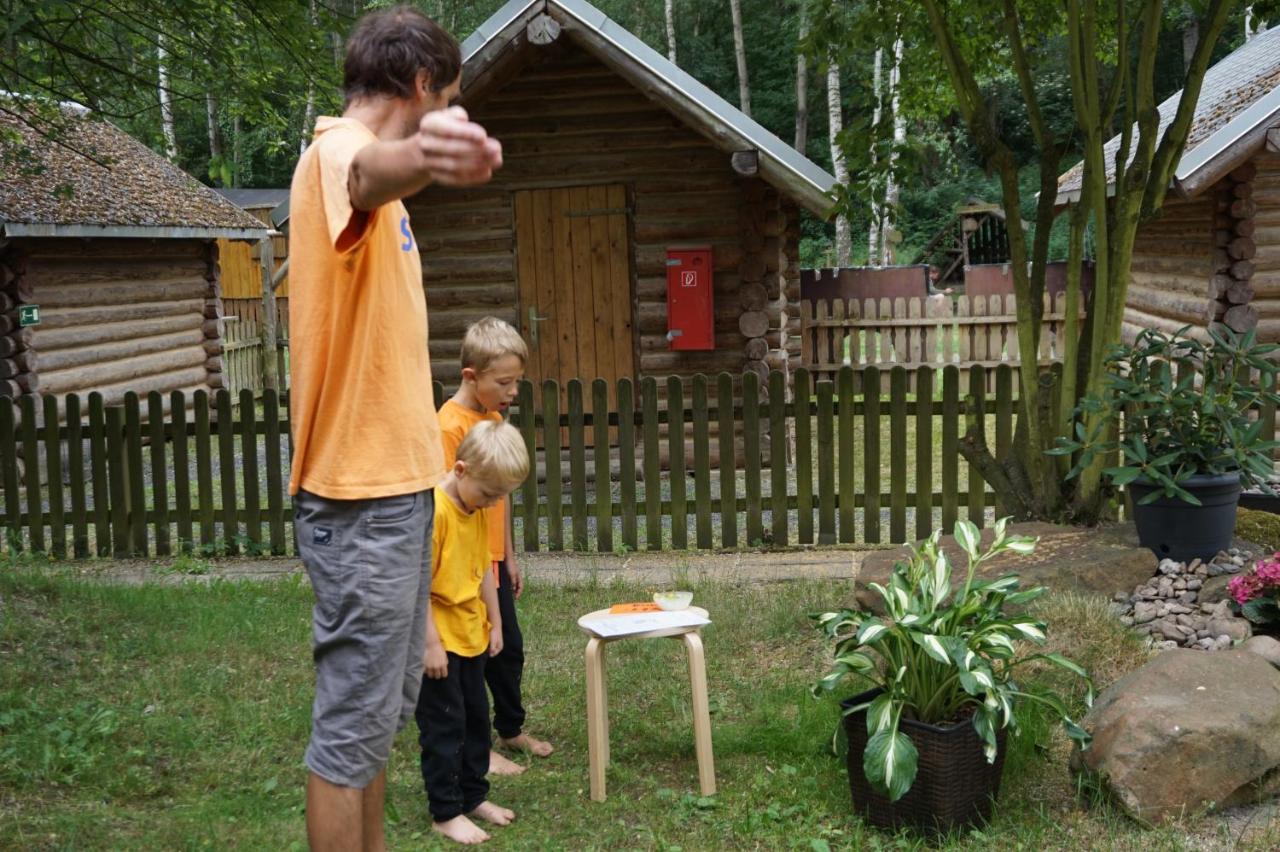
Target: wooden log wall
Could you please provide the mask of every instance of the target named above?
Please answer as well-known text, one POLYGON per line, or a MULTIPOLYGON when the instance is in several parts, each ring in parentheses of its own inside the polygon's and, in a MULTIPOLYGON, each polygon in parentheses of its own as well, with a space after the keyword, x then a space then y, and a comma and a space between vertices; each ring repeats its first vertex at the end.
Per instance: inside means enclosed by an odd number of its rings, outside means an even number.
POLYGON ((25 264, 23 280, 32 301, 41 306, 41 324, 30 329, 30 350, 39 353, 39 391, 48 394, 101 392, 107 405, 120 404, 126 392, 187 391, 220 387, 219 297, 217 256, 213 243, 196 240, 33 239, 21 241, 25 264))
POLYGON ((28 273, 29 261, 27 254, 20 246, 10 243, 0 250, 0 397, 14 397, 38 391, 39 383, 36 352, 32 347, 33 330, 19 327, 17 309, 19 305, 35 301, 32 297, 32 280, 28 273))
POLYGON ((1192 200, 1167 199, 1161 218, 1140 227, 1135 243, 1122 332, 1123 339, 1131 343, 1142 329, 1154 328, 1171 333, 1188 324, 1200 338, 1207 338, 1206 328, 1215 318, 1216 302, 1210 290, 1220 260, 1214 246, 1216 209, 1221 201, 1213 192, 1192 200))
POLYGON ((731 168, 730 157, 564 37, 546 48, 508 84, 467 109, 504 145, 504 167, 486 187, 464 190, 432 187, 407 203, 423 262, 428 305, 433 375, 449 388, 459 381, 458 352, 467 325, 485 315, 496 315, 522 328, 516 281, 517 268, 512 195, 515 190, 624 183, 630 187, 631 209, 633 339, 640 376, 689 375, 727 370, 738 375, 750 361, 758 372, 780 346, 785 308, 781 285, 796 249, 787 242, 799 236, 775 191, 756 178, 739 177, 731 168), (667 337, 665 249, 670 245, 710 245, 713 249, 715 351, 672 352, 667 337))
POLYGON ((1260 154, 1253 160, 1257 170, 1253 183, 1252 200, 1254 204, 1253 229, 1251 236, 1257 250, 1252 260, 1253 275, 1248 284, 1253 293, 1249 304, 1255 309, 1259 340, 1266 342, 1280 342, 1280 154, 1260 154))
POLYGON ((1215 272, 1210 285, 1210 295, 1214 300, 1214 320, 1238 332, 1248 331, 1258 325, 1258 313, 1252 304, 1254 292, 1251 282, 1254 275, 1254 258, 1257 251, 1254 239, 1256 203, 1253 199, 1256 165, 1247 162, 1229 174, 1209 191, 1214 203, 1213 231, 1215 272))

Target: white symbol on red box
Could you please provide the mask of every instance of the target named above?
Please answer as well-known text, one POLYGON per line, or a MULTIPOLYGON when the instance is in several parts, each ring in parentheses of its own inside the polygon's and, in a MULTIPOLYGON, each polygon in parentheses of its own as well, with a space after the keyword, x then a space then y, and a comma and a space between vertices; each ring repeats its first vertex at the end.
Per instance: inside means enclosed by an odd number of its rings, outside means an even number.
POLYGON ((697 287, 696 273, 695 271, 681 271, 681 286, 687 288, 697 287))

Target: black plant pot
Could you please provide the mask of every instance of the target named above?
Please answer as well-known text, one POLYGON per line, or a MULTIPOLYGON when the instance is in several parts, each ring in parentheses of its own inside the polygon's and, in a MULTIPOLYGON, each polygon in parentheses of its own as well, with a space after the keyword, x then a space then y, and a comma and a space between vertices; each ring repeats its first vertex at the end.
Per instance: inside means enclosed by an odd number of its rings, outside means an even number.
POLYGON ((1229 547, 1234 532, 1241 487, 1238 473, 1198 474, 1179 484, 1201 501, 1202 505, 1196 506, 1176 497, 1163 496, 1146 505, 1141 505, 1141 500, 1159 487, 1144 479, 1138 479, 1128 485, 1132 503, 1134 519, 1140 543, 1152 550, 1159 559, 1168 558, 1183 562, 1198 558, 1206 560, 1229 547))
MULTIPOLYGON (((993 763, 987 763, 980 738, 969 719, 941 727, 906 719, 900 721, 900 730, 910 738, 918 753, 917 775, 910 789, 895 803, 873 789, 863 772, 863 757, 868 737, 865 709, 843 717, 848 741, 848 773, 854 810, 872 825, 890 829, 910 826, 927 834, 943 834, 958 828, 979 826, 988 822, 1000 786, 1005 754, 1005 729, 997 730, 997 756, 993 763)), ((844 709, 872 700, 881 691, 877 688, 841 702, 844 709)))

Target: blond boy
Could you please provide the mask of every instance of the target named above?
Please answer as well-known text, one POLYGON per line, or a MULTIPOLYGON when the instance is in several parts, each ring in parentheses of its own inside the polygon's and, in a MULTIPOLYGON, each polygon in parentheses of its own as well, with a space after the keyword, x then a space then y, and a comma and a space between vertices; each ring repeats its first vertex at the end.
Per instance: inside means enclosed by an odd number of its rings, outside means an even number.
MULTIPOLYGON (((528 355, 527 345, 513 326, 499 319, 488 316, 470 325, 464 337, 461 353, 462 381, 460 388, 438 413, 446 465, 451 464, 464 437, 480 422, 501 421, 505 411, 515 399, 528 355)), ((490 558, 493 564, 503 628, 503 650, 486 664, 485 677, 493 699, 494 725, 500 745, 544 757, 554 751, 551 745, 524 732, 525 712, 520 691, 524 664, 523 641, 514 604, 523 591, 523 579, 515 555, 508 518, 511 504, 507 499, 484 511, 488 526, 490 558)), ((524 768, 495 751, 490 754, 490 771, 495 774, 519 774, 524 768)))
POLYGON ((473 428, 459 445, 449 473, 436 488, 432 544, 433 570, 423 663, 424 677, 415 713, 420 733, 421 769, 435 831, 459 843, 472 844, 488 841, 490 835, 469 819, 473 816, 494 825, 508 825, 516 814, 488 801, 489 710, 484 678, 487 659, 503 651, 503 628, 489 555, 486 509, 501 502, 528 475, 529 461, 522 435, 507 423, 482 422, 473 428))

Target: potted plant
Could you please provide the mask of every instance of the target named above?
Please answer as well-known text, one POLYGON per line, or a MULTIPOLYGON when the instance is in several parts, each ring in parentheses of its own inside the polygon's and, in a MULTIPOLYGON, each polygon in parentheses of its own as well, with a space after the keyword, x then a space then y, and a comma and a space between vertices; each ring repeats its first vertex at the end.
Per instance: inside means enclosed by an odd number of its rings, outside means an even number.
POLYGON ((1263 439, 1264 420, 1255 414, 1266 402, 1280 402, 1274 390, 1277 365, 1269 356, 1280 346, 1257 344, 1254 331, 1239 335, 1224 327, 1209 331, 1209 344, 1184 335, 1187 327, 1170 336, 1152 328, 1141 331, 1132 345, 1116 345, 1107 357, 1108 377, 1103 396, 1084 398, 1076 412, 1101 414, 1091 435, 1078 420, 1076 440, 1060 438, 1051 455, 1079 454, 1069 477, 1077 476, 1099 454, 1119 454, 1120 464, 1103 471, 1114 485, 1128 487, 1140 542, 1161 557, 1184 561, 1210 558, 1230 544, 1242 484, 1273 494, 1269 481, 1273 473, 1272 450, 1280 443, 1263 439))
POLYGON ((1024 702, 1040 704, 1061 720, 1070 737, 1087 747, 1088 735, 1071 719, 1062 698, 1050 692, 1028 690, 1015 675, 1032 661, 1043 661, 1085 678, 1090 702, 1093 689, 1083 668, 1054 653, 1020 653, 1021 645, 1045 643, 1045 624, 1021 608, 1047 591, 1042 587, 1022 589, 1015 573, 992 580, 975 579, 976 568, 1005 550, 1023 554, 1033 552, 1035 539, 1010 535, 1005 518, 995 523, 993 543, 983 551, 979 530, 967 520, 957 523, 954 537, 969 559, 963 582, 953 589, 953 568, 940 543, 940 531, 912 549, 910 559, 894 566, 887 586, 870 585, 884 602, 885 616, 847 609, 815 615, 818 627, 834 644, 835 659, 830 672, 814 685, 814 695, 833 690, 851 676, 871 688, 842 702, 848 742, 848 771, 854 807, 876 826, 912 825, 927 831, 942 831, 987 820, 999 788, 1006 728, 1017 728, 1015 709, 1024 702))

